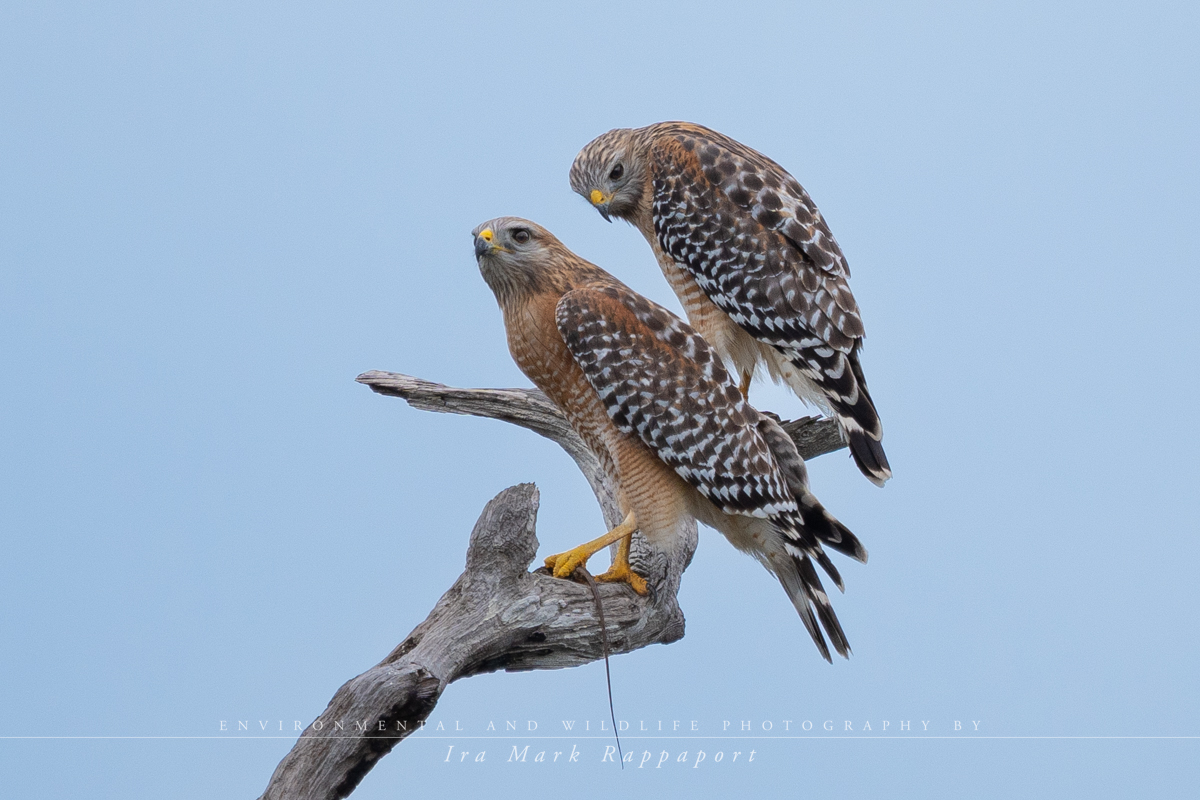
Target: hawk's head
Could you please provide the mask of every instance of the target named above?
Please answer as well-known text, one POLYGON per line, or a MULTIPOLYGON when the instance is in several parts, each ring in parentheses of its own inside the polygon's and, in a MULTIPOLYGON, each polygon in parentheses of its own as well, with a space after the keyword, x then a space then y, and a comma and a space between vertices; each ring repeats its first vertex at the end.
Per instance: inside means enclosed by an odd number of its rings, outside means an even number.
POLYGON ((607 221, 613 216, 628 220, 637 212, 645 190, 646 176, 646 163, 637 129, 614 129, 598 137, 586 145, 577 156, 570 170, 570 187, 590 202, 607 221))
POLYGON ((518 217, 504 216, 482 223, 472 231, 475 254, 483 277, 502 304, 523 294, 541 292, 550 284, 552 275, 568 251, 554 235, 536 223, 518 217))

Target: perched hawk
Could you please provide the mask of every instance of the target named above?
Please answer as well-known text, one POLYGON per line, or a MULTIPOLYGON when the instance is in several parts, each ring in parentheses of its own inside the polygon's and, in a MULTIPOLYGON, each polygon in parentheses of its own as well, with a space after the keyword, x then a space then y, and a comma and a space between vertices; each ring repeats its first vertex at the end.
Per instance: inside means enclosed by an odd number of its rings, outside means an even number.
POLYGON ((570 171, 571 188, 589 200, 607 220, 616 215, 636 226, 649 242, 664 273, 685 309, 690 322, 740 374, 743 395, 760 362, 776 381, 783 380, 798 396, 837 417, 859 469, 873 482, 881 486, 892 474, 881 444, 882 424, 867 389, 859 359, 864 330, 857 305, 848 285, 849 266, 820 213, 801 185, 773 160, 715 131, 690 123, 664 122, 637 129, 615 129, 591 141, 578 155, 570 171))
POLYGON ((841 589, 842 581, 822 544, 865 562, 868 554, 855 536, 827 512, 809 490, 804 462, 780 424, 749 406, 710 345, 683 321, 629 289, 608 273, 575 255, 543 227, 516 217, 500 217, 473 230, 476 256, 482 275, 495 294, 504 319, 510 351, 518 366, 561 410, 616 483, 624 522, 604 536, 546 560, 556 577, 566 577, 598 550, 619 541, 613 567, 598 579, 628 582, 640 594, 646 591, 645 581, 631 570, 628 559, 630 534, 639 528, 651 546, 664 550, 690 517, 721 531, 737 548, 754 556, 779 579, 824 658, 831 659, 821 626, 840 655, 847 656, 850 648, 812 562, 816 561, 841 589))

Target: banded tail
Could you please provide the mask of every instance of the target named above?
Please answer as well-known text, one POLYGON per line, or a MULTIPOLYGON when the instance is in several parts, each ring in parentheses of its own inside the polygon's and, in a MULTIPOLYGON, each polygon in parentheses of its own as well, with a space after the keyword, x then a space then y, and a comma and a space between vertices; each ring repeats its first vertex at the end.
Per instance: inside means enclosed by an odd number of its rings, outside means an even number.
POLYGON ((855 404, 834 402, 839 422, 848 440, 852 456, 860 470, 870 480, 881 488, 892 475, 889 463, 882 447, 882 424, 868 391, 856 351, 848 359, 858 391, 855 404))
POLYGON ((833 412, 848 443, 851 454, 860 471, 873 483, 881 487, 893 475, 881 443, 883 433, 881 420, 867 389, 856 346, 848 355, 825 347, 790 351, 785 354, 795 372, 784 372, 785 379, 798 396, 811 400, 833 412))
POLYGON ((828 663, 832 661, 825 637, 839 655, 847 659, 851 652, 848 640, 834 611, 813 563, 814 559, 835 583, 839 590, 844 591, 844 585, 838 571, 822 548, 822 544, 866 563, 868 556, 866 549, 852 532, 826 511, 812 494, 806 491, 798 495, 800 524, 780 529, 786 540, 785 549, 791 557, 788 566, 776 565, 775 572, 822 656, 828 663))

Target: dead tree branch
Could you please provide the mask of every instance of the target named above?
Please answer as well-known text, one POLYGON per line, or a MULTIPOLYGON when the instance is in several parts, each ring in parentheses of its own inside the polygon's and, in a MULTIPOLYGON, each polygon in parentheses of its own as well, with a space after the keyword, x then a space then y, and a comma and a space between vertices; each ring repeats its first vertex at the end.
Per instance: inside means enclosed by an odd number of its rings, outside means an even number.
MULTIPOLYGON (((539 549, 535 529, 539 493, 531 483, 507 488, 488 503, 471 533, 464 572, 419 626, 379 664, 343 685, 276 769, 262 798, 341 798, 349 795, 375 763, 430 715, 446 685, 457 679, 499 670, 555 669, 580 665, 603 657, 600 630, 589 588, 527 569, 539 549)), ((399 374, 373 371, 357 378, 378 393, 401 397, 417 409, 497 418, 531 430, 559 444, 571 456, 592 487, 610 528, 621 520, 613 482, 559 412, 540 391, 527 389, 458 389, 399 374)), ((635 532, 630 561, 652 588, 647 598, 638 596, 625 585, 600 584, 611 653, 626 653, 649 645, 673 643, 684 635, 684 616, 676 601, 680 580, 694 553, 697 537, 694 523, 673 552, 653 552, 635 532)), ((807 418, 784 424, 805 459, 845 446, 833 421, 807 418)))

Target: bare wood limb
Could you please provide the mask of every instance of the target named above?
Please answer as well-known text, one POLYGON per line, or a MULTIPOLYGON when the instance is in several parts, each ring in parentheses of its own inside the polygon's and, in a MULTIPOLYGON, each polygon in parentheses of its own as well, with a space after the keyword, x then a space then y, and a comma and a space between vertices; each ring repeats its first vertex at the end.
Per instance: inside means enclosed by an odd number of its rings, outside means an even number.
MULTIPOLYGON (((599 471, 595 459, 555 406, 538 389, 464 389, 451 387, 402 374, 382 371, 369 371, 358 376, 357 380, 378 393, 402 398, 415 408, 446 413, 466 414, 503 420, 534 431, 562 446, 587 475, 599 471)), ((781 423, 794 441, 801 456, 806 460, 847 447, 834 420, 815 417, 803 417, 781 423)))
POLYGON ((366 385, 379 394, 400 397, 417 409, 446 413, 462 414, 497 419, 531 430, 559 445, 569 454, 584 475, 597 498, 606 522, 610 528, 615 527, 623 518, 616 500, 615 487, 603 472, 598 461, 557 408, 543 393, 535 389, 460 389, 397 373, 370 371, 358 376, 357 381, 366 385))
MULTIPOLYGON (((538 491, 531 483, 507 488, 486 505, 471 535, 464 572, 419 626, 380 663, 342 686, 277 767, 262 798, 341 798, 350 794, 375 763, 428 717, 449 682, 485 672, 560 668, 580 665, 602 658, 601 634, 589 588, 527 569, 537 552, 536 523, 538 491)), ((367 372, 357 378, 378 393, 400 397, 416 408, 500 419, 534 431, 554 441, 570 454, 591 485, 610 528, 621 520, 613 482, 559 412, 540 391, 528 389, 458 389, 395 373, 367 372)), ((625 653, 653 644, 668 644, 684 636, 684 616, 676 601, 680 580, 695 550, 697 538, 694 522, 672 552, 652 552, 635 532, 630 561, 651 587, 648 597, 640 597, 625 585, 600 584, 611 653, 625 653)), ((807 418, 783 424, 806 459, 844 446, 835 422, 807 418)))

